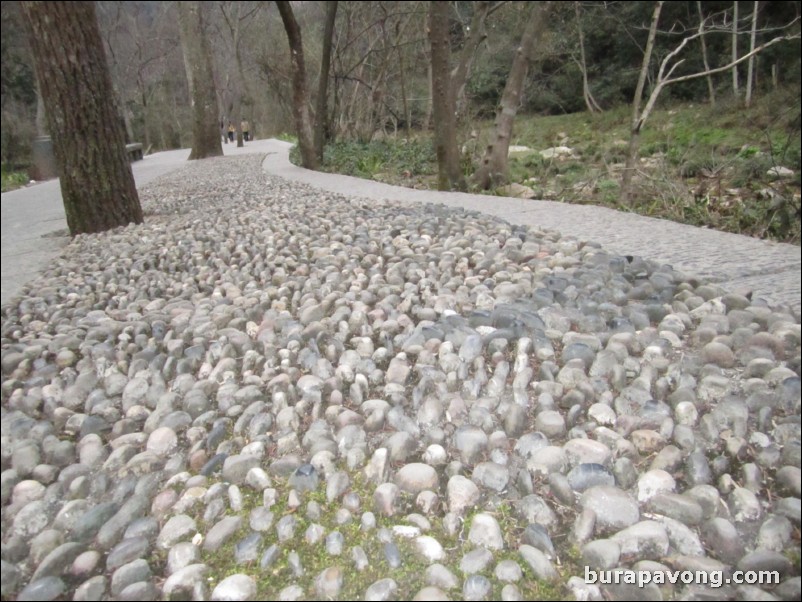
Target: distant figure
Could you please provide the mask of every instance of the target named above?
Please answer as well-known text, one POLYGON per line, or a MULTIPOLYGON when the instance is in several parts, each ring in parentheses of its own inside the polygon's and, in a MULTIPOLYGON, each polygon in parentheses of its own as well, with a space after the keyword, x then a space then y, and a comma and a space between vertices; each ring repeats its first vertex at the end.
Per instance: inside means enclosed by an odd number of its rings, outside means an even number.
POLYGON ((228 142, 228 137, 226 131, 224 118, 221 118, 220 123, 220 132, 224 143, 227 144, 228 142))
POLYGON ((242 120, 241 125, 241 129, 243 136, 243 138, 246 142, 250 140, 249 133, 249 124, 247 120, 242 120))
POLYGON ((230 142, 234 142, 236 129, 232 122, 229 122, 228 131, 228 137, 230 142))

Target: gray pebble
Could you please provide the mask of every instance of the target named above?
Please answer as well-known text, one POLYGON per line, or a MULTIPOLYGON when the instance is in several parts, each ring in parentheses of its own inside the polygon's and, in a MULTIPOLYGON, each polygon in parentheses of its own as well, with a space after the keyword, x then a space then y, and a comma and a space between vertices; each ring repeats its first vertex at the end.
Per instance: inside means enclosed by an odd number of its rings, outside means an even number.
POLYGON ((486 600, 491 593, 492 589, 492 584, 487 578, 481 575, 474 574, 467 577, 463 585, 463 600, 486 600))
POLYGON ((211 600, 221 601, 248 600, 256 599, 257 593, 257 585, 254 579, 250 576, 243 574, 235 574, 227 577, 217 584, 212 592, 211 600))
POLYGON ((377 581, 370 585, 365 592, 364 597, 365 601, 384 601, 396 599, 398 589, 398 585, 394 579, 386 578, 377 581))

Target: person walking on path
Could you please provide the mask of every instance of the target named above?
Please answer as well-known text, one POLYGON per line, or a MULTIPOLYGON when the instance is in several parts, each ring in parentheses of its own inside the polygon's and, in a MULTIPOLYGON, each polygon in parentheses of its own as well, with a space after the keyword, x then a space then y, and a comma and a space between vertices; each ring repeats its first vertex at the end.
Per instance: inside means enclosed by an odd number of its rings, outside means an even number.
POLYGON ((236 130, 234 124, 231 122, 229 122, 228 131, 228 137, 230 142, 234 142, 236 130))
POLYGON ((248 141, 250 140, 249 133, 249 124, 247 120, 243 119, 241 123, 241 129, 244 141, 248 141))

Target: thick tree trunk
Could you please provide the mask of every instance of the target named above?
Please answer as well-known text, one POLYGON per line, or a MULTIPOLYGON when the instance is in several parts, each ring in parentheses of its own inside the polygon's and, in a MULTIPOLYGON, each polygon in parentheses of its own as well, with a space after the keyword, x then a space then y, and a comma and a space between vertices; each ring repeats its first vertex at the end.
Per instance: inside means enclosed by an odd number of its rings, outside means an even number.
POLYGON ((125 145, 125 135, 110 78, 93 2, 21 2, 28 26, 39 86, 45 106, 49 131, 52 137, 68 227, 72 235, 100 232, 132 223, 142 223, 143 217, 125 145))
POLYGON ((438 165, 438 190, 458 189, 463 191, 466 187, 465 181, 460 169, 459 156, 456 139, 456 123, 454 91, 450 81, 449 54, 450 56, 448 14, 450 7, 448 2, 434 1, 430 3, 430 17, 429 36, 431 44, 431 76, 434 129, 434 142, 438 165))
POLYGON ((483 189, 487 189, 506 180, 507 174, 508 154, 513 124, 520 102, 520 96, 535 46, 540 37, 545 24, 547 14, 551 7, 551 2, 539 2, 532 5, 531 11, 513 60, 512 66, 504 88, 491 139, 482 161, 473 178, 475 183, 483 189))
POLYGON ((664 1, 658 1, 655 6, 641 68, 633 102, 629 147, 622 179, 621 192, 625 202, 629 204, 631 200, 631 184, 636 164, 638 160, 639 140, 641 128, 645 119, 640 110, 643 92, 648 72, 657 31, 657 26, 664 1))
POLYGON ((203 3, 196 1, 178 2, 181 41, 192 101, 193 118, 192 127, 193 141, 190 160, 222 155, 222 146, 218 131, 218 110, 213 79, 209 45, 204 28, 203 11, 203 3))
POLYGON ((315 150, 310 101, 306 79, 305 66, 302 38, 300 28, 295 18, 289 1, 277 1, 276 3, 286 31, 291 54, 293 89, 293 110, 303 167, 314 170, 318 169, 319 164, 315 150))
POLYGON ((326 18, 324 30, 323 49, 321 61, 321 70, 316 101, 315 122, 315 152, 320 161, 323 157, 323 149, 329 128, 328 117, 328 83, 331 61, 331 54, 333 42, 334 28, 338 3, 334 0, 326 3, 326 18))

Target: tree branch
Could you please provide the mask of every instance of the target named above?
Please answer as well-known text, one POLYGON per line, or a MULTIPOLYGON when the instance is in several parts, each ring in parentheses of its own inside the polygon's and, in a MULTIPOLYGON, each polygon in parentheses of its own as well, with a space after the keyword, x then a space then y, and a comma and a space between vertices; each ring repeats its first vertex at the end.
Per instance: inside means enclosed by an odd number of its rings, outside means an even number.
POLYGON ((687 81, 696 78, 714 74, 730 69, 734 66, 741 63, 769 47, 777 43, 794 39, 800 39, 800 34, 791 34, 784 36, 779 36, 755 48, 754 50, 723 66, 700 72, 677 77, 672 79, 666 79, 662 85, 667 85, 683 81, 687 81))

